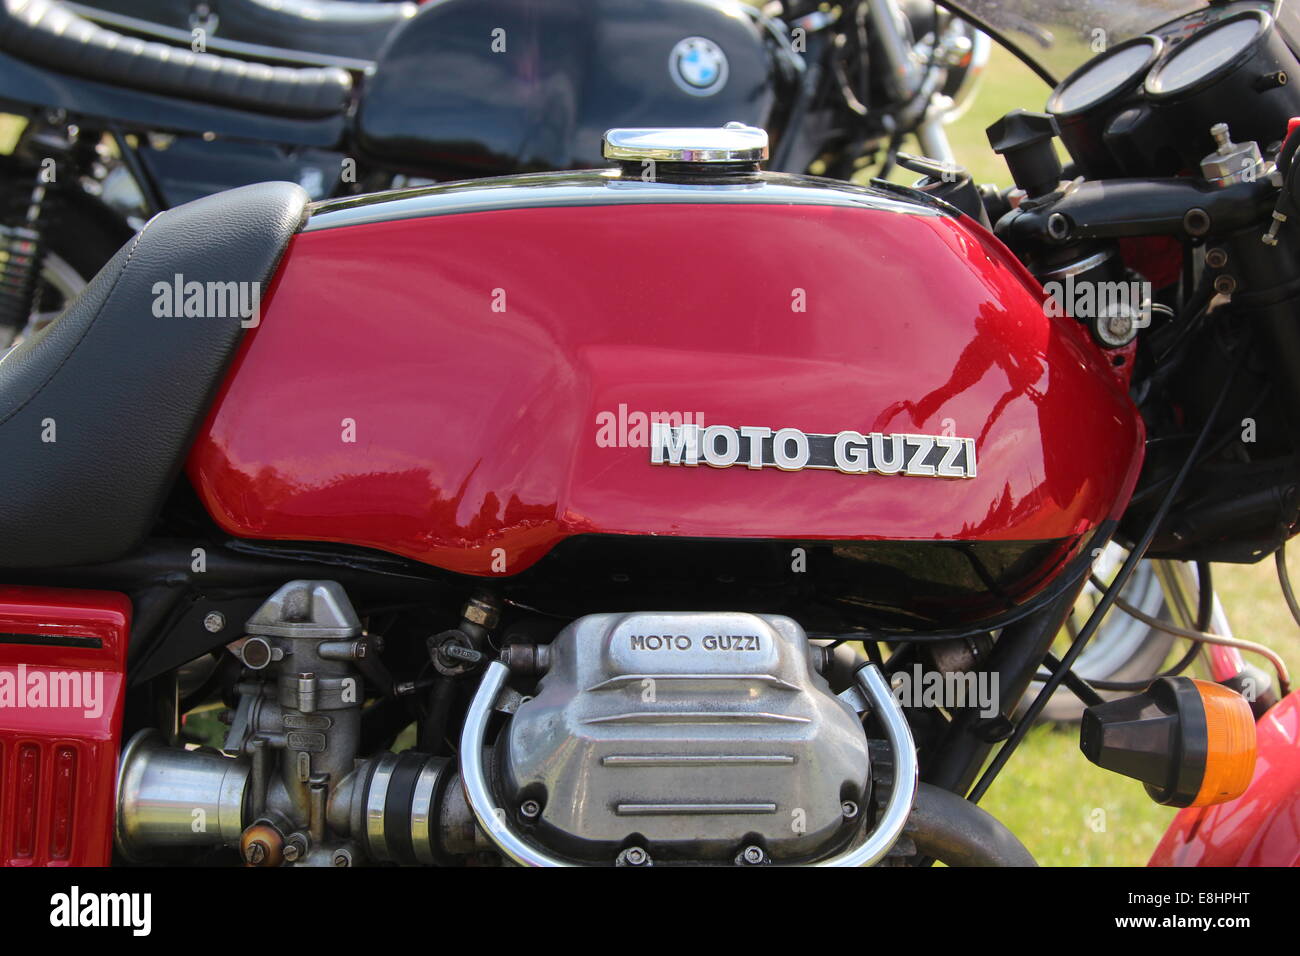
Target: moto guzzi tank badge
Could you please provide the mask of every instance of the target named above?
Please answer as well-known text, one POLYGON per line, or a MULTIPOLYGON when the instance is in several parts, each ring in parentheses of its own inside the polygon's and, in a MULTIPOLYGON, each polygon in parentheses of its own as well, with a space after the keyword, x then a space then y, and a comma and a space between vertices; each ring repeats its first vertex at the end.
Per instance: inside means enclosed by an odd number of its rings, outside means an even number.
POLYGON ((702 464, 718 468, 741 466, 756 470, 771 466, 788 472, 809 469, 833 470, 848 474, 904 475, 913 477, 976 478, 975 442, 972 438, 910 434, 861 433, 850 429, 833 434, 806 433, 796 428, 771 429, 766 427, 686 424, 679 426, 656 422, 651 425, 650 462, 657 465, 696 466, 702 464))

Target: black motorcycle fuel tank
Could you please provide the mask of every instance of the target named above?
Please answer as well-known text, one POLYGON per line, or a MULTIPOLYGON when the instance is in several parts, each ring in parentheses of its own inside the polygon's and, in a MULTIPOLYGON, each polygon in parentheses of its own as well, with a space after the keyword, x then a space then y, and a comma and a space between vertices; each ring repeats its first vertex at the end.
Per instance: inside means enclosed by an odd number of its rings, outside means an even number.
POLYGON ((597 167, 605 165, 599 149, 604 131, 620 126, 720 126, 731 121, 769 128, 788 57, 754 9, 732 0, 443 0, 426 6, 394 35, 379 57, 374 76, 365 84, 358 114, 358 140, 363 151, 387 163, 454 176, 597 167))

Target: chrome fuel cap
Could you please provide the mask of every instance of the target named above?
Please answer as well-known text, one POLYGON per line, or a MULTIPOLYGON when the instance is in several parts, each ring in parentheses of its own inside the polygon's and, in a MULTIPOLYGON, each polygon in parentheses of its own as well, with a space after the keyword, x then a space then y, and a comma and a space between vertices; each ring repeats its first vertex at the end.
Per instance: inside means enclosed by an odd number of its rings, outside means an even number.
POLYGON ((768 158, 768 137, 766 131, 739 123, 729 123, 722 127, 648 128, 621 128, 608 130, 601 141, 604 158, 624 163, 647 163, 698 164, 705 168, 742 164, 752 166, 768 158))

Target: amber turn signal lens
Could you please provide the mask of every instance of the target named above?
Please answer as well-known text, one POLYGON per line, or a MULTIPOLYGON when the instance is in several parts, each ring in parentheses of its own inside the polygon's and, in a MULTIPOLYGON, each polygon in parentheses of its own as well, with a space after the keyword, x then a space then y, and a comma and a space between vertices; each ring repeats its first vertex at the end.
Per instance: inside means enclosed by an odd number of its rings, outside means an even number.
POLYGON ((1180 807, 1209 805, 1233 800, 1243 794, 1252 780, 1256 754, 1256 730, 1251 706, 1241 695, 1219 684, 1182 677, 1166 677, 1155 680, 1144 693, 1087 707, 1081 725, 1080 746, 1086 757, 1101 767, 1142 781, 1152 799, 1161 804, 1180 807))
POLYGON ((1223 686, 1206 681, 1193 680, 1204 708, 1207 739, 1204 778, 1191 806, 1203 806, 1226 802, 1241 796, 1250 784, 1254 770, 1256 755, 1256 727, 1250 706, 1243 697, 1223 686))

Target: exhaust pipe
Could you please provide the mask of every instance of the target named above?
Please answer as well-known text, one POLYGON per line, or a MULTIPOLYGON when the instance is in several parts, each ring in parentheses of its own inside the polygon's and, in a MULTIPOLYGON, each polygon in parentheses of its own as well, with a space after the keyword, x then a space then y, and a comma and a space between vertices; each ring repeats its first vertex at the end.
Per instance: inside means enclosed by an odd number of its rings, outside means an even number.
POLYGON ((1036 867, 1037 863, 1032 855, 1009 829, 986 811, 954 793, 923 782, 918 786, 916 801, 904 831, 922 857, 930 857, 952 867, 1036 867))

